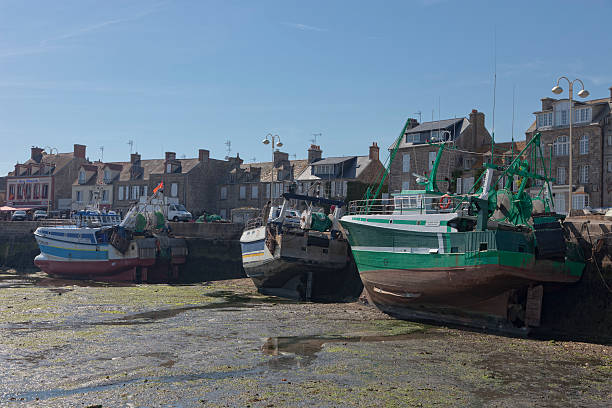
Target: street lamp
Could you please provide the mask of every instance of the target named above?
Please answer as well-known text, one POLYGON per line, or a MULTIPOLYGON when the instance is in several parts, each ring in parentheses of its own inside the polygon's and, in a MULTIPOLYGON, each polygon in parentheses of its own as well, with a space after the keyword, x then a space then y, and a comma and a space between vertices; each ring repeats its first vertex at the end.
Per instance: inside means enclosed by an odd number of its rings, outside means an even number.
POLYGON ((571 82, 565 75, 558 78, 556 85, 552 88, 552 92, 558 95, 563 92, 563 88, 559 84, 562 78, 568 82, 569 87, 568 89, 570 106, 569 111, 569 185, 568 189, 569 193, 568 216, 571 216, 573 187, 573 165, 572 158, 573 142, 572 138, 573 120, 572 114, 573 108, 573 86, 575 82, 579 82, 582 88, 578 93, 578 97, 585 98, 589 96, 589 92, 585 90, 583 82, 579 79, 575 79, 571 82))
POLYGON ((274 162, 274 148, 277 147, 279 148, 283 146, 283 144, 280 140, 280 136, 269 133, 266 136, 262 141, 263 144, 267 145, 271 143, 273 157, 272 161, 274 162))

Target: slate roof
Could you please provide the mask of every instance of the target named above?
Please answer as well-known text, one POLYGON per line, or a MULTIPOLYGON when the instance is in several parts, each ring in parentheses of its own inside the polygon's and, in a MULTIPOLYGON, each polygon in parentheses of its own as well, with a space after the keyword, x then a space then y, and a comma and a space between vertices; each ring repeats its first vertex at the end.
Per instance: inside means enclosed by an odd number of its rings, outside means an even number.
POLYGON ((458 126, 458 124, 462 122, 466 118, 456 118, 452 119, 447 119, 438 121, 426 122, 422 123, 415 127, 406 131, 407 134, 413 133, 417 133, 435 130, 442 129, 446 129, 454 125, 458 126))
MULTIPOLYGON (((54 167, 51 171, 50 174, 56 173, 71 162, 74 157, 73 152, 68 153, 46 154, 44 151, 40 163, 41 164, 47 164, 54 165, 54 167)), ((22 164, 39 164, 31 158, 26 161, 22 164)))
POLYGON ((314 162, 307 166, 304 170, 296 179, 300 181, 312 181, 321 180, 322 178, 312 174, 312 170, 313 166, 323 164, 336 164, 345 162, 351 160, 355 160, 355 166, 348 169, 342 174, 342 179, 348 179, 359 178, 364 170, 365 170, 372 161, 368 156, 348 156, 344 157, 333 157, 314 162))
MULTIPOLYGON (((240 167, 241 169, 246 170, 250 170, 250 168, 260 168, 261 172, 259 180, 261 182, 273 182, 278 181, 278 170, 283 168, 281 167, 275 167, 273 162, 255 162, 257 163, 241 164, 240 167)), ((297 160, 291 160, 289 161, 293 168, 293 178, 297 178, 308 166, 308 160, 304 159, 299 159, 297 160)))

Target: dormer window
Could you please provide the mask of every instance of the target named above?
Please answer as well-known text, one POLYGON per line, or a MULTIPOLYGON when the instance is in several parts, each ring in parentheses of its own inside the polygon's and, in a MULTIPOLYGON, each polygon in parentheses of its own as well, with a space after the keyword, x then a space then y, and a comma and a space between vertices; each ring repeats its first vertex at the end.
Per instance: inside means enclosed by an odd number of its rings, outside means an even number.
POLYGON ((172 165, 171 163, 167 163, 166 166, 166 173, 172 173, 172 165))
POLYGON ((85 183, 86 175, 84 169, 82 169, 79 171, 79 175, 78 180, 79 184, 83 184, 85 183))
POLYGON ((109 183, 111 182, 111 171, 109 169, 105 169, 104 172, 104 182, 108 184, 109 183))
POLYGON ((537 116, 537 128, 540 128, 551 127, 553 122, 553 114, 552 112, 548 112, 546 113, 542 113, 537 116))
POLYGON ((318 174, 334 174, 334 165, 325 164, 323 165, 319 165, 315 166, 315 172, 318 174))
POLYGON ((590 107, 585 108, 575 109, 574 114, 574 123, 587 123, 591 121, 592 111, 590 107))

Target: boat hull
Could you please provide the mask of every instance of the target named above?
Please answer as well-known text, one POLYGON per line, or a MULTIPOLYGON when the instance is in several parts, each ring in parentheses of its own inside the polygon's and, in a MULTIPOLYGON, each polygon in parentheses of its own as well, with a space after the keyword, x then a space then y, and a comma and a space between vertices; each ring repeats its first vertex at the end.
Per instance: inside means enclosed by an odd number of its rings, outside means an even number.
POLYGON ((64 278, 75 279, 105 280, 112 281, 137 281, 136 271, 137 267, 143 266, 139 259, 120 259, 91 261, 81 260, 68 260, 50 259, 46 254, 39 254, 34 260, 34 264, 44 272, 51 276, 64 278))
POLYGON ((535 254, 535 243, 530 235, 521 232, 503 231, 452 232, 446 226, 432 225, 430 232, 424 222, 412 230, 402 229, 392 222, 383 224, 391 218, 378 217, 370 223, 362 217, 356 223, 351 219, 343 219, 342 224, 349 232, 351 246, 360 275, 370 300, 382 310, 397 317, 464 324, 474 320, 475 316, 503 320, 507 319, 509 302, 515 291, 544 283, 566 284, 579 281, 585 263, 566 259, 554 260, 537 258, 535 254))
POLYGON ((272 245, 266 243, 266 227, 259 227, 259 231, 245 232, 241 240, 244 271, 254 283, 260 293, 300 300, 327 301, 340 301, 357 298, 363 289, 356 267, 351 258, 348 243, 343 240, 324 239, 319 236, 315 240, 307 234, 283 234, 275 237, 272 245))

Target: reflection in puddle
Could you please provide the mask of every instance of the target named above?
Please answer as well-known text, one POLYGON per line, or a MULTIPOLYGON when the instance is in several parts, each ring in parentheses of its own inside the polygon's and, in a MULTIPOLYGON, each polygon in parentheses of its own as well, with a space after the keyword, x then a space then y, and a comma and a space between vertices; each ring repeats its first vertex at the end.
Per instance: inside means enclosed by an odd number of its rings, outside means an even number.
POLYGON ((264 354, 272 356, 278 356, 278 358, 270 360, 268 363, 271 368, 281 369, 298 366, 298 368, 308 365, 317 358, 316 353, 320 352, 324 344, 335 343, 383 342, 388 341, 399 341, 413 339, 422 336, 440 336, 440 333, 425 333, 421 328, 409 333, 394 335, 343 336, 308 336, 276 337, 268 338, 261 349, 264 354))

